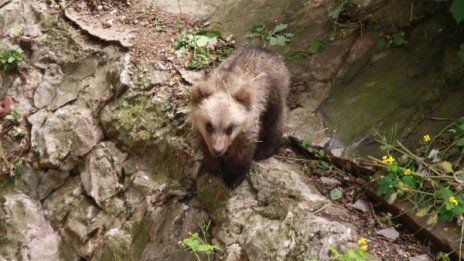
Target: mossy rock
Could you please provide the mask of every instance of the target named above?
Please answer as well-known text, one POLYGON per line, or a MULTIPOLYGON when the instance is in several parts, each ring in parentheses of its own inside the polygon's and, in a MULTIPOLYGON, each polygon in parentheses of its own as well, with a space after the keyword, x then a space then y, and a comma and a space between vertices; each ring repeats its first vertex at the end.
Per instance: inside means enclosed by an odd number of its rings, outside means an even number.
POLYGON ((208 212, 213 215, 219 212, 217 211, 224 207, 228 201, 229 197, 229 192, 223 181, 220 177, 211 175, 206 173, 206 174, 200 176, 197 181, 197 196, 202 205, 208 209, 208 212))

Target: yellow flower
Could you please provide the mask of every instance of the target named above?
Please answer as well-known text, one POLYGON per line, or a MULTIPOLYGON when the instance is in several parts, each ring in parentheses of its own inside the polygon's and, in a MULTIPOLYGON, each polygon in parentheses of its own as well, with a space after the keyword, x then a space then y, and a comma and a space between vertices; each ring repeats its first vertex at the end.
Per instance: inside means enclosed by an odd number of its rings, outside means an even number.
POLYGON ((368 243, 366 238, 362 237, 357 241, 357 243, 358 247, 363 251, 367 252, 368 248, 368 243))
POLYGON ((426 142, 430 142, 431 140, 431 139, 430 135, 427 134, 423 136, 423 141, 426 142))
POLYGON ((410 175, 412 172, 412 170, 408 168, 404 170, 404 174, 406 175, 410 175))
POLYGON ((454 196, 450 196, 448 199, 448 202, 456 206, 458 205, 458 201, 457 200, 454 196))
POLYGON ((382 162, 385 164, 390 165, 396 160, 391 156, 383 156, 382 158, 382 162))

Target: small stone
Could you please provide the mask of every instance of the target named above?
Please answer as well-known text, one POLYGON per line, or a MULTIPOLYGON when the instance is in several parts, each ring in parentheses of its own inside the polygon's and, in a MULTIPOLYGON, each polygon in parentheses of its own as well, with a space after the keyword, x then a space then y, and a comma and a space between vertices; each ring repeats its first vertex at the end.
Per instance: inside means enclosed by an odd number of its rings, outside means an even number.
POLYGON ((391 227, 389 228, 388 228, 377 231, 377 234, 382 236, 390 240, 390 241, 394 241, 399 237, 399 233, 395 228, 391 227))
POLYGON ((103 23, 103 27, 106 28, 110 28, 113 24, 113 20, 111 19, 109 20, 107 20, 107 21, 103 23))
POLYGON ((429 255, 426 254, 422 254, 424 255, 420 255, 412 257, 409 258, 409 261, 433 261, 433 257, 432 259, 429 255))
POLYGON ((103 9, 103 6, 102 5, 98 5, 97 7, 97 11, 98 9, 99 11, 103 9))
POLYGON ((341 182, 338 180, 333 178, 327 177, 321 177, 321 179, 320 179, 323 184, 333 188, 333 187, 341 185, 341 182))
POLYGON ((193 84, 198 81, 202 79, 204 76, 204 72, 202 71, 198 72, 196 71, 192 71, 184 69, 180 69, 178 70, 181 75, 182 78, 187 82, 191 84, 193 84))
POLYGON ((369 212, 369 205, 367 201, 363 199, 358 199, 355 203, 351 205, 351 207, 357 210, 359 210, 363 212, 369 212))
POLYGON ((183 204, 182 209, 185 211, 189 210, 190 207, 188 205, 184 205, 183 204))

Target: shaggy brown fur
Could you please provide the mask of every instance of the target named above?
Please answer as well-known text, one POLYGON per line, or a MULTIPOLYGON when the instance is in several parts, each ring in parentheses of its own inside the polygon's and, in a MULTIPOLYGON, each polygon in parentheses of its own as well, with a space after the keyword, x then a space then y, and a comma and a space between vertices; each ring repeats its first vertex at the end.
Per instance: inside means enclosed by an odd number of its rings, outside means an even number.
POLYGON ((288 90, 290 76, 281 58, 268 50, 257 46, 248 46, 239 50, 231 57, 210 73, 206 80, 196 83, 192 88, 191 119, 204 155, 203 164, 200 171, 220 175, 230 188, 234 188, 244 180, 253 159, 259 160, 267 158, 277 152, 282 142, 282 134, 288 90))

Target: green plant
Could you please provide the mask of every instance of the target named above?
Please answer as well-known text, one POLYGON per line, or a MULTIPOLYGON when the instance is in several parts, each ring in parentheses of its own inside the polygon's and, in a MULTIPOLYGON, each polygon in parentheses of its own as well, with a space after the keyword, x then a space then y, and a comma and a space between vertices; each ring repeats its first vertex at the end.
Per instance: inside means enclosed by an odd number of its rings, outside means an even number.
POLYGON ((26 133, 25 132, 22 128, 21 128, 14 126, 11 131, 11 135, 14 137, 16 137, 20 138, 24 137, 26 133))
POLYGON ((177 20, 175 24, 175 27, 178 29, 182 29, 184 26, 184 22, 180 20, 177 20))
POLYGON ((19 108, 15 105, 12 105, 11 108, 11 110, 9 114, 5 116, 5 119, 11 121, 13 124, 18 125, 21 123, 21 112, 19 108))
MULTIPOLYGON (((387 198, 391 204, 398 198, 409 201, 413 206, 409 211, 414 211, 418 217, 426 217, 426 224, 433 227, 439 219, 446 221, 456 221, 461 228, 461 234, 464 235, 464 198, 462 194, 462 184, 464 180, 464 170, 461 165, 464 155, 464 116, 447 126, 434 137, 428 134, 423 135, 415 153, 398 140, 393 141, 376 132, 377 140, 381 145, 380 149, 385 155, 380 159, 372 158, 377 166, 381 166, 384 170, 383 174, 377 177, 377 193, 387 198)), ((462 239, 459 243, 459 255, 461 255, 462 239)))
POLYGON ((319 40, 314 40, 310 42, 308 46, 305 50, 291 51, 285 53, 283 58, 287 61, 296 58, 303 57, 307 57, 312 55, 317 54, 323 51, 325 47, 324 41, 326 40, 323 39, 319 40))
POLYGON ((329 250, 331 251, 332 255, 331 260, 342 261, 364 261, 369 259, 370 257, 369 253, 360 249, 351 249, 347 251, 347 252, 343 254, 339 252, 336 248, 329 246, 329 250))
POLYGON ((210 256, 213 252, 218 251, 222 251, 220 247, 214 244, 207 243, 207 235, 211 224, 211 220, 207 221, 209 222, 204 221, 200 222, 199 226, 202 236, 197 233, 189 233, 189 237, 179 242, 179 243, 185 250, 189 251, 194 254, 198 261, 201 261, 200 254, 204 253, 207 255, 207 259, 210 260, 210 256))
POLYGON ((8 47, 0 49, 0 64, 3 68, 4 72, 5 71, 12 69, 18 69, 25 65, 24 54, 22 50, 18 47, 17 47, 10 45, 8 47))
MULTIPOLYGON (((460 0, 454 0, 449 10, 453 16, 453 17, 458 24, 464 20, 464 1, 460 0)), ((464 64, 464 43, 462 43, 459 47, 458 56, 462 63, 463 62, 464 64)))
POLYGON ((165 25, 162 21, 157 18, 155 18, 152 23, 152 31, 156 33, 158 32, 162 32, 165 31, 165 25))
POLYGON ((259 38, 263 41, 269 43, 269 45, 278 45, 283 46, 290 42, 294 35, 294 34, 285 32, 288 26, 287 24, 279 24, 275 26, 272 30, 268 29, 262 22, 253 26, 250 31, 252 33, 246 36, 248 39, 259 38))
POLYGON ((16 175, 20 175, 24 173, 25 171, 24 162, 21 160, 19 160, 15 163, 14 168, 14 174, 16 175))
POLYGON ((233 50, 221 37, 221 32, 217 27, 209 31, 203 30, 195 32, 188 32, 181 35, 174 43, 174 47, 178 50, 191 52, 192 56, 186 67, 193 70, 200 70, 212 65, 219 63, 226 59, 231 54, 233 50))
POLYGON ((322 158, 325 156, 325 152, 322 148, 320 149, 315 148, 311 145, 312 137, 308 137, 308 138, 303 141, 302 141, 301 145, 307 152, 311 154, 317 158, 322 158))
POLYGON ((459 23, 464 20, 464 1, 460 0, 454 0, 452 4, 449 9, 457 23, 459 23))
POLYGON ((381 27, 381 26, 377 24, 373 32, 372 33, 373 37, 377 40, 377 48, 384 50, 385 49, 392 47, 398 47, 406 45, 407 42, 404 37, 405 37, 405 33, 402 31, 398 31, 394 33, 390 34, 385 33, 381 27))

